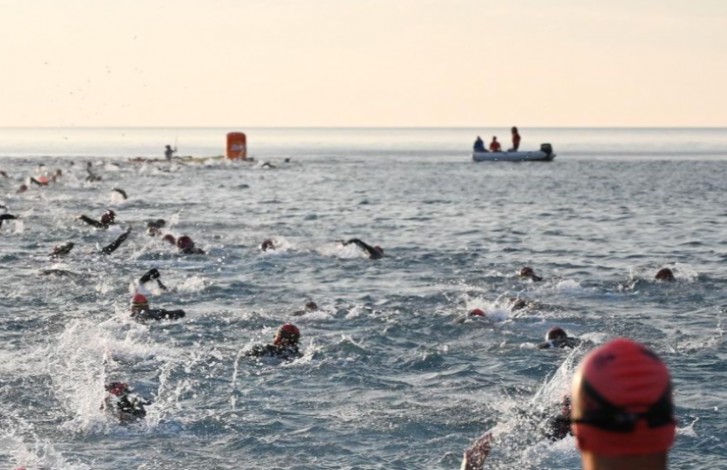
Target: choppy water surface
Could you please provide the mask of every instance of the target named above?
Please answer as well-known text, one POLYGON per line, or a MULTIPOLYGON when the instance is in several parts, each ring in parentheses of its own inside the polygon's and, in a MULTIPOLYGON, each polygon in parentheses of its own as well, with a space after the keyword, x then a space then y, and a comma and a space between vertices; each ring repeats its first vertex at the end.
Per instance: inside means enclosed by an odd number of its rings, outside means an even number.
POLYGON ((461 454, 474 437, 494 426, 499 439, 487 468, 580 468, 572 437, 554 444, 539 438, 535 416, 554 410, 587 346, 571 352, 534 349, 548 328, 557 324, 594 345, 625 334, 652 346, 668 362, 674 377, 679 430, 672 456, 673 468, 723 468, 727 459, 725 414, 725 283, 727 196, 727 139, 723 130, 523 130, 524 142, 552 141, 559 156, 553 163, 472 163, 467 152, 477 132, 486 137, 492 130, 249 130, 251 155, 277 165, 271 170, 254 163, 130 163, 128 157, 158 155, 175 138, 183 155, 218 155, 225 130, 58 130, 4 129, 0 134, 1 204, 21 219, 4 223, 0 231, 0 454, 5 468, 111 469, 124 468, 186 469, 255 468, 327 469, 458 468, 461 454), (153 305, 187 310, 185 320, 144 326, 128 319, 132 281, 154 266, 172 291, 151 295, 153 305), (100 410, 105 382, 124 379, 154 402, 144 423, 121 427, 100 410), (254 344, 268 341, 284 321, 301 327, 304 358, 290 363, 251 360, 242 354, 254 344), (209 254, 183 257, 169 245, 145 234, 146 220, 166 218, 170 233, 190 235, 209 254), (65 172, 60 182, 18 194, 14 190, 42 164, 65 172), (74 220, 79 213, 97 217, 107 208, 115 209, 122 226, 101 232, 74 220), (384 247, 387 257, 374 262, 336 241, 353 237, 384 247), (108 258, 95 253, 130 226, 130 239, 108 258), (69 257, 54 261, 47 256, 54 246, 67 241, 77 244, 69 257), (528 264, 547 279, 540 284, 518 279, 515 272, 528 264), (651 281, 658 267, 674 268, 678 282, 667 284, 651 281), (43 269, 64 269, 85 275, 79 279, 39 275, 43 269), (512 312, 506 299, 517 296, 533 301, 529 309, 512 312), (282 247, 275 253, 261 253, 259 244, 273 237, 282 247), (474 306, 487 310, 488 318, 461 321, 474 306), (85 182, 85 166, 90 160, 102 181, 85 182), (298 315, 307 299, 314 299, 322 310, 298 315), (130 197, 124 201, 111 188, 123 188, 130 197))

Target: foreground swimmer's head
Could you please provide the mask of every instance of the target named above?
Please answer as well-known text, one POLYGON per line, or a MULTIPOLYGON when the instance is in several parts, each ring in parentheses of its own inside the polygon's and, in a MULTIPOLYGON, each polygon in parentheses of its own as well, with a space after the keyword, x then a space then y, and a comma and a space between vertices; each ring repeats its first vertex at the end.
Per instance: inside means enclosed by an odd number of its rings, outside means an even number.
POLYGON ((274 242, 270 239, 267 239, 262 242, 261 247, 260 247, 262 251, 274 250, 275 248, 274 242))
POLYGON ((578 368, 572 382, 572 428, 583 457, 583 468, 600 468, 604 461, 613 462, 612 468, 666 468, 666 454, 674 441, 676 426, 673 411, 671 380, 667 367, 655 354, 644 346, 628 339, 621 338, 612 341, 594 350, 586 356, 578 368))
POLYGON ((273 344, 277 346, 295 346, 298 344, 300 337, 300 331, 295 325, 291 324, 285 324, 279 328, 276 334, 273 344))
POLYGON ((115 213, 114 211, 109 209, 109 210, 105 211, 101 217, 101 223, 107 225, 113 223, 115 219, 115 213))
POLYGON ((106 390, 113 395, 117 396, 121 396, 129 392, 129 387, 127 383, 119 382, 112 382, 105 386, 106 390))
POLYGON ((180 250, 184 251, 193 249, 195 245, 193 240, 188 236, 180 236, 176 241, 176 245, 180 250))
POLYGON ((144 295, 137 293, 132 299, 131 308, 131 312, 132 316, 142 312, 149 309, 149 304, 148 299, 144 295))
POLYGON ((485 311, 479 308, 475 308, 475 309, 470 310, 468 314, 470 316, 479 316, 484 317, 485 315, 485 311))
POLYGON ((657 280, 671 282, 671 281, 675 281, 675 277, 672 270, 668 268, 662 268, 656 273, 655 278, 657 280))

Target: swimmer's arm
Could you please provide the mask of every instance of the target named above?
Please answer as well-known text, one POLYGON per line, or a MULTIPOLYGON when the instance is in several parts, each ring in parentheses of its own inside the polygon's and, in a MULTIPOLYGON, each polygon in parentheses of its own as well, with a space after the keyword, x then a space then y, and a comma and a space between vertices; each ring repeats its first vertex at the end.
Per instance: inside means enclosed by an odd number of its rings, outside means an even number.
POLYGON ((362 249, 367 252, 370 257, 378 256, 376 250, 371 246, 359 239, 354 238, 347 241, 343 243, 344 246, 350 244, 354 244, 362 249))
POLYGON ((102 253, 108 255, 112 253, 127 239, 131 229, 129 229, 123 233, 113 242, 102 249, 102 253))
POLYGON ((104 224, 85 215, 80 215, 75 218, 78 220, 80 220, 84 222, 97 228, 106 228, 104 224))
POLYGON ((491 450, 492 434, 488 432, 476 440, 465 452, 462 463, 461 470, 482 470, 484 467, 484 462, 491 450))

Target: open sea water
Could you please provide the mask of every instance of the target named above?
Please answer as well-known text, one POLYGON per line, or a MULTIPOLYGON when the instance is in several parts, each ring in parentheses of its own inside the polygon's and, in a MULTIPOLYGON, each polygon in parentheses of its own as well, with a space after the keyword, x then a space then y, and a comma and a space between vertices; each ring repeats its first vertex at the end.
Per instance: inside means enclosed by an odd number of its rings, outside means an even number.
POLYGON ((0 469, 252 469, 455 469, 471 440, 492 427, 497 438, 487 469, 578 469, 581 463, 572 436, 553 444, 540 436, 542 418, 557 409, 577 363, 590 348, 617 336, 629 336, 650 346, 668 363, 673 375, 679 434, 670 456, 672 468, 727 468, 727 348, 725 340, 727 309, 727 129, 521 129, 524 150, 550 141, 559 156, 551 163, 471 162, 471 145, 477 135, 509 143, 508 129, 0 129, 0 204, 21 218, 3 223, 0 236, 0 469), (151 305, 188 312, 183 320, 143 325, 129 319, 129 305, 135 279, 156 266, 170 292, 152 291, 151 305), (138 394, 152 400, 146 420, 122 426, 100 409, 106 382, 128 381, 138 394), (252 162, 130 162, 134 156, 161 158, 164 144, 178 145, 180 155, 222 155, 226 131, 245 130, 252 162), (253 344, 269 342, 278 326, 288 321, 301 327, 303 358, 288 363, 244 357, 253 344), (171 246, 145 233, 146 221, 165 218, 169 234, 191 236, 207 255, 182 256, 171 246), (588 342, 574 350, 537 350, 547 329, 557 325, 588 342), (97 219, 107 207, 116 211, 120 225, 101 232, 74 219, 81 213, 97 219), (372 262, 353 246, 342 247, 337 241, 354 237, 384 247, 386 257, 372 262), (64 175, 56 183, 15 193, 22 182, 60 168, 64 175), (109 257, 96 253, 130 226, 130 239, 109 257), (50 259, 52 247, 71 240, 77 245, 66 259, 50 259), (518 270, 529 265, 546 280, 537 284, 517 278, 518 270), (675 283, 656 283, 652 277, 661 266, 674 269, 675 283), (63 269, 84 275, 72 278, 40 275, 43 269, 63 269), (281 248, 271 253, 258 249, 264 239, 273 238, 281 248), (510 297, 527 299, 529 308, 512 311, 510 297), (102 181, 85 181, 88 161, 102 181), (475 306, 488 312, 484 319, 465 316, 475 306), (321 310, 301 313, 307 299, 316 301, 321 310), (122 188, 129 196, 126 201, 111 189, 122 188))

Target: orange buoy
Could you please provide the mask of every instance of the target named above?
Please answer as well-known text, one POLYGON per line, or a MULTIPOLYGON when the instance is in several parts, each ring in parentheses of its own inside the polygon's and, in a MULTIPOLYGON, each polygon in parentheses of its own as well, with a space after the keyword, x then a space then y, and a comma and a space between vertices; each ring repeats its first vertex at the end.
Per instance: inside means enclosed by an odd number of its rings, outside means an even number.
POLYGON ((246 136, 243 132, 231 132, 227 134, 226 158, 231 159, 247 159, 246 136))

